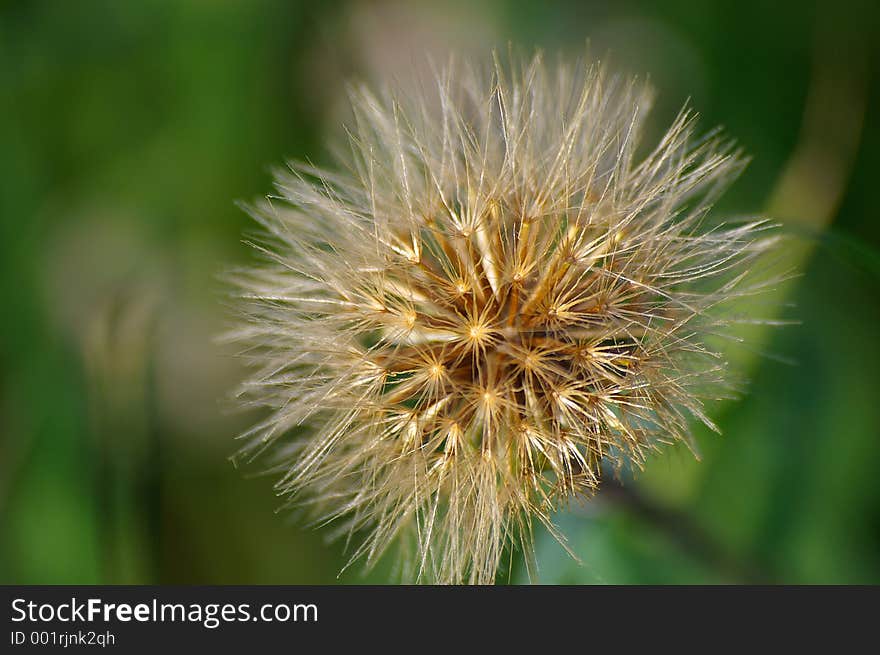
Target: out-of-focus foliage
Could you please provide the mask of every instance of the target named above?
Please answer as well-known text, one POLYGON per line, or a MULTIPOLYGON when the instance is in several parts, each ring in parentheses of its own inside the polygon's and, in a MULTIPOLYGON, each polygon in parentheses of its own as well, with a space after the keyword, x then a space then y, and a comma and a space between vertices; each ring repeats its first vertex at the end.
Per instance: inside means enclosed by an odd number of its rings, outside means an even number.
MULTIPOLYGON (((801 325, 776 329, 763 344, 745 399, 716 408, 724 437, 700 433, 701 464, 677 449, 653 459, 644 474, 559 518, 580 566, 546 535, 538 539, 541 582, 880 582, 880 339, 880 225, 875 216, 880 156, 878 53, 880 10, 872 3, 536 2, 439 3, 155 0, 136 2, 0 2, 0 416, 0 581, 31 583, 293 583, 334 582, 345 559, 342 544, 325 545, 323 535, 278 512, 270 480, 230 466, 235 436, 253 417, 230 413, 223 397, 241 376, 237 362, 213 340, 225 327, 218 270, 250 256, 239 237, 253 226, 233 202, 270 192, 268 168, 292 157, 326 161, 325 136, 340 137, 346 80, 408 79, 424 51, 439 59, 452 49, 462 58, 508 43, 581 53, 585 41, 623 70, 649 74, 660 91, 656 123, 664 126, 689 96, 706 127, 721 123, 755 159, 719 209, 732 214, 763 213, 802 137, 805 107, 845 102, 842 121, 865 117, 851 170, 822 149, 811 161, 819 184, 843 175, 842 198, 825 230, 784 217, 794 243, 812 244, 812 254, 789 297, 801 325), (815 72, 824 59, 858 75, 864 106, 852 116, 850 98, 832 86, 810 100, 815 72)), ((352 570, 339 579, 351 582, 393 580, 393 556, 366 578, 352 570)), ((514 557, 512 579, 526 580, 514 557)))

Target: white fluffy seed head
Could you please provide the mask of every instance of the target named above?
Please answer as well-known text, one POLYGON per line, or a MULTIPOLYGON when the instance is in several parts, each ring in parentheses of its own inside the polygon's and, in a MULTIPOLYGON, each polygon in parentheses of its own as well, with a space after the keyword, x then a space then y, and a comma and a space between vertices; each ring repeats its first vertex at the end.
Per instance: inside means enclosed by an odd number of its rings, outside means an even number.
POLYGON ((724 362, 706 341, 729 326, 717 307, 760 286, 747 281, 750 262, 771 244, 762 221, 705 228, 703 219, 711 203, 741 166, 741 160, 716 136, 694 138, 692 114, 684 110, 655 147, 642 156, 639 140, 652 95, 645 83, 610 75, 600 64, 546 65, 537 57, 498 63, 487 73, 452 65, 436 77, 433 93, 418 98, 354 91, 350 149, 336 173, 296 163, 276 180, 279 195, 251 209, 265 230, 261 263, 236 275, 244 318, 235 333, 254 369, 240 394, 248 403, 270 409, 267 418, 246 435, 246 454, 270 450, 280 471, 279 490, 362 540, 352 556, 373 562, 395 538, 410 548, 409 573, 416 579, 448 583, 493 581, 504 548, 513 545, 529 552, 534 521, 551 526, 551 513, 562 501, 598 489, 602 462, 639 467, 659 444, 687 440, 691 416, 710 424, 701 404, 725 382, 724 362))

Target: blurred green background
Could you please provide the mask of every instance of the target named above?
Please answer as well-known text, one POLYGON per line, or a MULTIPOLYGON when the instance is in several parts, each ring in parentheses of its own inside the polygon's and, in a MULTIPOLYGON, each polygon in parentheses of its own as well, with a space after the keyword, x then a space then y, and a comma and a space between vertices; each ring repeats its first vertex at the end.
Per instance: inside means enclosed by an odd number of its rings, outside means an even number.
MULTIPOLYGON (((558 516, 579 565, 545 534, 537 536, 540 583, 698 583, 711 582, 879 583, 880 575, 880 227, 876 214, 880 152, 878 3, 648 2, 315 2, 258 0, 18 1, 0 1, 0 525, 0 583, 311 583, 392 581, 393 555, 366 577, 355 568, 338 579, 344 549, 277 510, 271 479, 230 465, 235 435, 255 417, 230 412, 224 398, 242 375, 238 362, 214 342, 226 319, 219 270, 251 257, 240 236, 253 226, 234 203, 271 192, 270 168, 292 157, 327 163, 326 138, 340 136, 349 79, 407 81, 426 53, 443 60, 451 49, 466 59, 507 43, 580 53, 586 39, 619 70, 649 75, 660 92, 653 128, 659 130, 689 97, 705 129, 721 124, 754 158, 719 210, 731 214, 769 213, 785 222, 791 256, 804 273, 786 289, 787 315, 803 323, 758 335, 748 395, 716 409, 724 437, 698 432, 702 463, 677 448, 653 459, 644 474, 558 516)), ((502 580, 527 581, 516 558, 502 580)))

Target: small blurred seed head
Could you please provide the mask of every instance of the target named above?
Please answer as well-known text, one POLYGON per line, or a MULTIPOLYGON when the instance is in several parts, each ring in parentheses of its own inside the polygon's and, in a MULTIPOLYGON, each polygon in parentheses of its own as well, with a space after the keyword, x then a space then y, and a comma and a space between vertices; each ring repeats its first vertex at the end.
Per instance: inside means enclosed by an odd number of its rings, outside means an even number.
POLYGON ((708 207, 741 167, 740 159, 717 136, 694 138, 692 114, 683 111, 657 145, 640 156, 639 139, 652 95, 644 83, 611 75, 597 63, 546 66, 540 57, 499 62, 484 72, 450 64, 419 98, 354 90, 350 149, 334 173, 298 163, 277 177, 278 196, 249 209, 265 230, 256 244, 262 263, 236 274, 243 320, 232 336, 243 344, 254 373, 240 389, 244 402, 269 409, 268 417, 245 435, 244 455, 267 454, 281 473, 278 491, 358 540, 352 558, 374 562, 395 539, 404 545, 411 578, 446 583, 491 583, 506 546, 529 550, 536 521, 552 529, 551 514, 565 500, 594 493, 604 465, 641 467, 647 455, 665 442, 688 441, 688 423, 694 417, 711 426, 702 403, 723 393, 727 376, 724 359, 707 344, 730 326, 717 307, 763 286, 749 281, 750 262, 770 246, 764 222, 704 227, 708 207))

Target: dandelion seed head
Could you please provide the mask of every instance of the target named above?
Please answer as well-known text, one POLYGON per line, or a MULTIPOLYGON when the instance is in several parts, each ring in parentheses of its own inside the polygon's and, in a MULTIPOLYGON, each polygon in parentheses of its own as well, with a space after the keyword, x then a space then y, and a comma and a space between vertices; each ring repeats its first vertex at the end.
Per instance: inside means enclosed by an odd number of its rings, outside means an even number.
POLYGON ((657 145, 642 152, 640 137, 653 94, 647 85, 590 63, 546 65, 540 57, 497 63, 487 74, 454 64, 436 76, 433 95, 404 97, 355 89, 349 151, 335 172, 297 163, 277 176, 278 197, 250 209, 265 231, 259 264, 237 275, 244 318, 234 335, 254 367, 240 397, 270 412, 248 435, 245 453, 270 451, 281 474, 279 489, 345 534, 361 536, 352 558, 374 562, 396 539, 410 548, 409 573, 415 580, 491 583, 505 547, 530 548, 532 529, 569 498, 591 495, 600 485, 604 464, 639 468, 660 444, 688 440, 690 421, 708 421, 702 404, 724 386, 727 373, 719 354, 708 344, 731 325, 719 307, 760 287, 749 276, 751 262, 770 246, 764 221, 706 227, 706 213, 743 162, 719 136, 697 137, 691 112, 683 111, 657 145))

